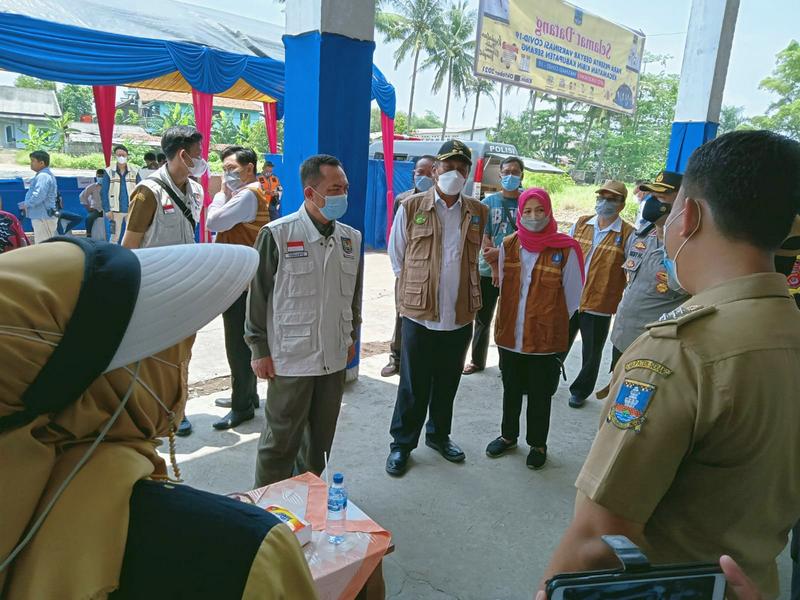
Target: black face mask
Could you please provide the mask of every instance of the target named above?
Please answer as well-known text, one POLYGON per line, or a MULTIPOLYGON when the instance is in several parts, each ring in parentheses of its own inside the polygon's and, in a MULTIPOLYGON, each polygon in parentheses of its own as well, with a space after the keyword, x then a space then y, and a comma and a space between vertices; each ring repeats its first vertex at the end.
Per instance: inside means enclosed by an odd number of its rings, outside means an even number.
POLYGON ((670 213, 671 209, 671 204, 660 201, 656 196, 649 194, 643 201, 642 218, 647 221, 654 224, 664 216, 670 213))

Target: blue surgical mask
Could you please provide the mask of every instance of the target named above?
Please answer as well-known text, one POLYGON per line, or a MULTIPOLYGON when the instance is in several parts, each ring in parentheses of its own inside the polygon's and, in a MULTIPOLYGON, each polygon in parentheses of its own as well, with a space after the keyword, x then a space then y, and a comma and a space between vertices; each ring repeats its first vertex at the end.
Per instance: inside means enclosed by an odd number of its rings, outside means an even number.
POLYGON ((608 218, 614 216, 617 212, 618 208, 618 204, 607 199, 602 197, 598 197, 596 204, 596 212, 598 216, 608 218))
POLYGON ((101 184, 102 184, 103 180, 103 177, 96 177, 95 179, 96 183, 101 184))
POLYGON ((504 175, 501 179, 501 184, 503 189, 507 191, 515 191, 519 188, 521 181, 521 177, 516 175, 504 175))
POLYGON ((691 238, 699 229, 701 223, 702 211, 698 211, 698 222, 695 229, 683 242, 678 249, 674 258, 670 258, 666 249, 667 229, 686 209, 685 205, 684 208, 675 215, 672 219, 664 223, 664 243, 662 247, 663 257, 662 262, 668 274, 668 279, 667 284, 673 291, 686 293, 679 279, 677 269, 677 260, 680 253, 691 238))
POLYGON ((433 185, 433 178, 423 175, 419 175, 414 177, 414 182, 415 188, 421 192, 425 192, 429 190, 433 185))
POLYGON ((325 206, 318 208, 323 217, 329 221, 333 221, 341 218, 346 213, 348 206, 348 195, 344 194, 333 196, 322 196, 315 191, 316 194, 325 199, 325 206))

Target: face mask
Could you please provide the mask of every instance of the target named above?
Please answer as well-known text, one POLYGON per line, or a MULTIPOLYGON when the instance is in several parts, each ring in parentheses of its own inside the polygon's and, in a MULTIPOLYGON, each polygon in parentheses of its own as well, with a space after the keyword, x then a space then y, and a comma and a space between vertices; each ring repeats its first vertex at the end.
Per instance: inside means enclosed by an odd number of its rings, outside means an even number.
POLYGON ((649 195, 643 200, 642 218, 647 221, 654 224, 659 220, 666 215, 668 215, 671 209, 671 204, 663 202, 653 195, 649 195))
POLYGON ((520 220, 521 225, 527 230, 531 232, 540 232, 547 226, 550 221, 549 215, 539 219, 531 217, 526 217, 522 216, 520 220))
POLYGON ((95 181, 99 184, 102 184, 103 180, 103 178, 101 177, 96 177, 95 181))
POLYGON ((117 159, 117 163, 121 165, 125 165, 127 162, 128 161, 127 157, 123 156, 118 156, 117 159))
POLYGON ((428 191, 433 185, 433 180, 429 176, 419 175, 414 177, 414 182, 415 188, 421 192, 428 191))
POLYGON ((597 215, 601 217, 608 218, 614 216, 617 212, 618 204, 602 197, 598 197, 596 204, 596 211, 597 215))
POLYGON ((233 191, 238 190, 242 185, 240 173, 236 171, 224 173, 224 180, 229 189, 233 191))
POLYGON ((455 170, 453 170, 443 173, 438 176, 437 184, 442 193, 449 196, 454 196, 460 194, 465 186, 466 180, 462 174, 455 170))
POLYGON ((519 188, 521 181, 521 177, 516 175, 504 175, 501 179, 501 185, 504 190, 509 191, 515 191, 519 188))
POLYGON ((680 253, 688 242, 700 228, 702 212, 698 212, 698 222, 695 229, 683 242, 678 249, 674 258, 670 258, 666 248, 667 230, 668 226, 675 222, 686 209, 685 207, 670 221, 664 223, 664 245, 662 246, 663 258, 663 264, 667 272, 668 276, 667 284, 673 291, 682 292, 686 291, 683 287, 679 279, 677 269, 677 259, 680 253))
POLYGON ((207 172, 208 168, 208 164, 202 157, 194 158, 189 157, 193 164, 192 166, 186 165, 189 172, 192 176, 199 178, 207 172))
POLYGON ((348 198, 347 194, 343 194, 334 196, 323 196, 314 191, 319 196, 325 200, 325 206, 318 208, 323 217, 329 221, 333 221, 339 219, 346 213, 348 206, 348 198))

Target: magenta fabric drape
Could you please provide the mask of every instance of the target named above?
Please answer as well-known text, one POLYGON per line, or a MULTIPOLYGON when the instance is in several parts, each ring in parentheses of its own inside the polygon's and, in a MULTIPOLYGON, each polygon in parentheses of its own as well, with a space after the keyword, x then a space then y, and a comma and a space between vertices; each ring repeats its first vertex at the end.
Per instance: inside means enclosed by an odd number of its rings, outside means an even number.
MULTIPOLYGON (((211 132, 213 105, 213 95, 201 92, 193 89, 192 93, 195 122, 196 127, 203 137, 202 146, 202 157, 208 160, 211 132)), ((204 195, 200 219, 200 242, 206 242, 211 241, 206 226, 206 210, 211 201, 208 190, 209 176, 208 171, 201 177, 201 183, 204 191, 204 195)))
POLYGON ((263 105, 266 128, 269 144, 269 149, 271 154, 277 154, 277 104, 273 102, 264 102, 263 105))
POLYGON ((393 209, 394 203, 393 178, 394 119, 382 112, 381 115, 381 123, 382 139, 387 190, 387 195, 386 199, 387 207, 387 216, 386 239, 387 245, 390 236, 394 213, 393 209))
POLYGON ((96 110, 97 120, 106 167, 109 167, 111 162, 113 134, 115 120, 116 102, 116 86, 112 85, 106 86, 92 86, 96 110))

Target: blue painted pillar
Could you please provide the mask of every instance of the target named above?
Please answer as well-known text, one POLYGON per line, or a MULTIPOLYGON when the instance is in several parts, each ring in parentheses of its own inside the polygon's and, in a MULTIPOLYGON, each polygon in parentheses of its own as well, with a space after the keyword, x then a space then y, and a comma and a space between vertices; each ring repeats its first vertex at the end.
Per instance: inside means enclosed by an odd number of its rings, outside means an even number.
POLYGON ((672 128, 666 168, 683 174, 690 154, 698 147, 717 136, 722 99, 740 0, 693 0, 683 59, 675 118, 672 128))
MULTIPOLYGON (((288 214, 298 209, 303 201, 299 170, 302 161, 314 154, 324 153, 333 155, 341 160, 349 181, 348 210, 342 221, 364 232, 365 226, 368 156, 374 27, 375 0, 292 0, 286 3, 285 67, 286 75, 284 148, 282 214, 288 214)), ((348 379, 357 377, 358 362, 358 358, 348 367, 348 379)))

